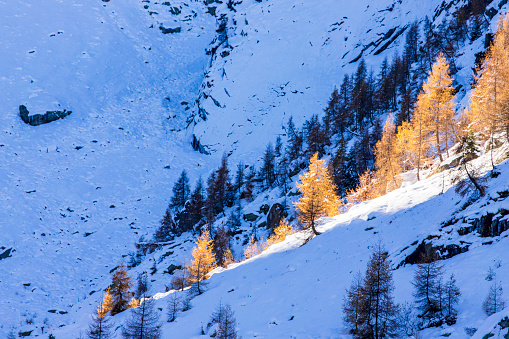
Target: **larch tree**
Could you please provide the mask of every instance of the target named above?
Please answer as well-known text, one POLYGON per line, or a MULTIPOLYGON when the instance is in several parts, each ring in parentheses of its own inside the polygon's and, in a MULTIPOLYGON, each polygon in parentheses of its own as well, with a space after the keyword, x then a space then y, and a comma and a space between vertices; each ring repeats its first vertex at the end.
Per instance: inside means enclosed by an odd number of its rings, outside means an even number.
POLYGON ((448 325, 452 325, 456 322, 457 312, 458 314, 457 306, 461 293, 459 289, 456 284, 456 280, 453 274, 451 275, 445 284, 445 307, 444 305, 445 320, 448 325))
POLYGON ((389 117, 384 126, 382 139, 377 142, 374 150, 375 156, 375 161, 376 173, 375 175, 379 193, 382 195, 399 187, 399 183, 396 177, 401 171, 396 146, 395 126, 392 122, 392 117, 389 117))
POLYGON ((192 254, 193 258, 189 266, 187 267, 190 273, 190 282, 196 284, 197 293, 199 294, 203 293, 200 284, 203 280, 207 279, 209 272, 216 267, 216 260, 215 256, 213 252, 213 242, 210 236, 208 227, 205 227, 201 235, 196 242, 196 246, 193 250, 192 254))
POLYGON ((108 305, 105 306, 104 301, 99 304, 96 313, 92 315, 92 321, 87 332, 88 339, 107 339, 112 337, 111 328, 112 330, 113 325, 111 322, 110 316, 108 313, 110 310, 108 305))
POLYGON ((161 339, 161 328, 162 324, 158 313, 157 313, 153 299, 144 299, 139 306, 131 309, 131 316, 122 327, 122 337, 128 339, 161 339))
POLYGON ((423 321, 422 327, 427 327, 431 323, 439 321, 441 317, 444 306, 443 303, 444 294, 443 285, 443 266, 438 263, 438 259, 434 253, 428 252, 421 257, 421 263, 418 264, 413 280, 415 304, 421 313, 420 316, 423 321))
MULTIPOLYGON (((509 14, 505 14, 499 19, 498 26, 495 37, 491 45, 486 52, 484 60, 475 78, 475 87, 471 95, 471 103, 468 115, 475 130, 490 138, 491 150, 493 149, 494 143, 494 134, 504 130, 509 141, 509 14)), ((494 168, 493 157, 492 159, 492 167, 494 168)))
POLYGON ((220 303, 212 315, 211 323, 217 324, 216 338, 221 339, 237 339, 238 337, 236 331, 236 321, 233 310, 229 304, 220 303))
POLYGON ((367 338, 380 339, 394 336, 397 326, 396 320, 397 310, 393 295, 394 288, 390 263, 387 252, 381 244, 376 244, 369 260, 362 288, 362 308, 359 320, 359 325, 357 338, 367 338))
POLYGON ((117 268, 112 278, 111 293, 113 299, 114 305, 111 311, 111 314, 114 315, 123 311, 128 308, 129 302, 133 295, 131 291, 133 284, 129 276, 123 262, 117 268))
POLYGON ((346 292, 343 303, 343 311, 344 315, 343 319, 349 330, 349 333, 356 337, 360 334, 359 331, 361 324, 360 322, 364 300, 363 297, 363 277, 359 271, 354 277, 354 278, 346 292))
POLYGON ((483 309, 485 313, 489 316, 502 310, 505 308, 505 301, 503 298, 503 291, 501 283, 495 280, 490 287, 489 292, 486 298, 483 303, 483 309))
POLYGON ((447 150, 451 141, 454 141, 454 115, 455 111, 454 94, 454 89, 452 86, 452 79, 450 76, 449 65, 444 55, 440 54, 433 65, 427 80, 423 85, 422 91, 418 99, 417 108, 422 111, 422 114, 427 115, 429 125, 424 127, 426 132, 430 134, 437 155, 442 163, 443 160, 442 151, 447 150))
POLYGON ((291 225, 289 225, 285 218, 282 218, 279 224, 274 230, 274 234, 267 238, 267 244, 268 246, 284 241, 288 235, 294 233, 293 229, 292 229, 291 225))
POLYGON ((300 221, 307 227, 311 228, 315 235, 321 234, 316 229, 316 220, 325 216, 333 216, 340 213, 341 201, 336 194, 336 188, 329 173, 324 160, 318 159, 318 153, 315 153, 311 158, 309 167, 307 172, 299 178, 301 182, 297 186, 303 196, 298 201, 294 203, 298 213, 300 221))
POLYGON ((172 322, 176 320, 177 318, 178 313, 181 311, 182 307, 182 303, 180 297, 176 294, 178 293, 174 293, 169 297, 168 304, 168 314, 167 312, 168 318, 167 322, 172 322))

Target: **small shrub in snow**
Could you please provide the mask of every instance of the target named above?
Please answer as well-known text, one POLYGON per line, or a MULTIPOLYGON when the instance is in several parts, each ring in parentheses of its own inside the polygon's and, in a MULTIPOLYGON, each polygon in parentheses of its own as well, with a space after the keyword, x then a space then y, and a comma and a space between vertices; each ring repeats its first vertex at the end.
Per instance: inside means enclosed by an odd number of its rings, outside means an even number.
POLYGON ((173 293, 170 297, 168 303, 168 322, 172 322, 176 320, 178 313, 182 308, 182 302, 179 296, 175 293, 173 293))
POLYGON ((216 338, 221 339, 237 339, 236 326, 236 321, 233 310, 232 310, 230 305, 220 303, 214 312, 211 317, 211 324, 217 324, 216 338))
POLYGON ((502 310, 505 308, 505 302, 503 298, 503 290, 501 284, 495 280, 492 285, 491 285, 487 296, 483 303, 483 311, 489 316, 502 310))

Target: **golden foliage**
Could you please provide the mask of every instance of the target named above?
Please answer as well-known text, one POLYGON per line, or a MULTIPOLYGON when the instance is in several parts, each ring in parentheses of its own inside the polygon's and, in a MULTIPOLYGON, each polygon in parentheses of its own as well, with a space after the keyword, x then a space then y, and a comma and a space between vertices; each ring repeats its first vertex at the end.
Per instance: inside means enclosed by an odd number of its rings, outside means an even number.
POLYGON ((368 169, 359 177, 359 183, 355 189, 347 192, 346 198, 349 207, 357 204, 361 202, 373 199, 379 196, 379 192, 376 188, 375 182, 374 173, 368 169))
POLYGON ((112 309, 114 305, 114 301, 110 291, 112 287, 108 286, 106 290, 106 294, 104 295, 103 300, 99 305, 97 312, 98 317, 101 318, 105 316, 112 309))
POLYGON ((485 59, 475 79, 476 84, 471 96, 471 105, 468 113, 469 117, 472 122, 472 127, 477 131, 483 133, 485 137, 492 135, 497 132, 504 130, 509 132, 509 12, 499 19, 498 26, 494 40, 485 55, 485 59))
POLYGON ((133 297, 129 302, 128 307, 129 308, 135 308, 139 306, 140 304, 140 300, 133 297))
POLYGON ((213 242, 210 236, 208 227, 205 227, 201 235, 196 242, 196 246, 193 250, 192 254, 193 258, 191 262, 187 267, 189 271, 190 275, 190 280, 192 283, 202 281, 208 277, 208 273, 216 267, 216 261, 215 256, 213 252, 213 242))
POLYGON ((256 242, 252 236, 249 240, 248 244, 245 249, 244 254, 247 260, 259 254, 265 249, 265 244, 264 246, 263 242, 256 242))
POLYGON ((396 139, 395 130, 395 126, 392 122, 392 117, 389 117, 384 125, 382 139, 377 142, 374 150, 376 171, 375 176, 376 191, 381 195, 396 189, 400 186, 400 180, 398 180, 396 176, 401 173, 401 168, 396 139))
POLYGON ((225 252, 224 256, 223 265, 222 267, 227 268, 229 264, 235 263, 235 260, 233 258, 233 256, 230 248, 228 248, 225 252))
POLYGON ((340 209, 342 205, 340 198, 336 194, 336 188, 329 173, 324 160, 318 159, 318 152, 311 157, 309 167, 307 172, 299 177, 301 184, 296 184, 302 195, 298 202, 294 203, 299 215, 299 220, 308 227, 311 227, 315 234, 319 234, 315 228, 315 221, 321 217, 328 216, 334 216, 340 213, 340 209))
POLYGON ((270 246, 283 241, 287 238, 285 237, 294 233, 294 232, 293 228, 288 223, 284 217, 280 222, 278 226, 274 229, 274 234, 267 239, 267 245, 270 246))

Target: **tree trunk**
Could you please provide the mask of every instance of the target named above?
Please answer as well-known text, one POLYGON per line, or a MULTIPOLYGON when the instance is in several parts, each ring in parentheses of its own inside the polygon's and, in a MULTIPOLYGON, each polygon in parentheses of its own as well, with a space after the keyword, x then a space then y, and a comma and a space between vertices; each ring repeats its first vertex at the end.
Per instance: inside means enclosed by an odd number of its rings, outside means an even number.
POLYGON ((316 230, 315 225, 314 218, 311 223, 311 226, 312 230, 315 235, 320 235, 321 233, 316 230))

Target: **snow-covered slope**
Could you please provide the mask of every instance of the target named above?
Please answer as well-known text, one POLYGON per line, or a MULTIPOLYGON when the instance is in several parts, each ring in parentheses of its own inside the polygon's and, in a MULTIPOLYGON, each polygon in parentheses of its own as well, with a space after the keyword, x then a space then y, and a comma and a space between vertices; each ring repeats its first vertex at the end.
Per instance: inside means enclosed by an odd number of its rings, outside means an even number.
MULTIPOLYGON (((241 159, 252 164, 268 141, 274 140, 291 114, 299 124, 312 114, 321 112, 332 90, 345 73, 351 73, 357 65, 353 62, 371 41, 379 44, 364 51, 367 63, 376 69, 385 56, 391 57, 402 45, 401 34, 384 52, 374 54, 392 38, 383 39, 392 28, 394 34, 414 20, 422 20, 425 15, 433 17, 442 2, 388 1, 242 1, 230 12, 225 3, 184 0, 158 3, 145 0, 81 0, 32 2, 13 0, 0 2, 0 99, 3 109, 0 119, 0 259, 0 336, 12 328, 38 331, 78 322, 76 326, 61 330, 61 337, 74 337, 76 329, 83 328, 99 297, 97 292, 109 284, 110 270, 128 253, 140 235, 151 233, 166 208, 173 181, 184 168, 193 180, 216 167, 223 152, 232 154, 230 165, 241 159), (41 114, 48 110, 72 110, 71 116, 36 128, 23 123, 18 115, 18 106, 26 105, 31 114, 41 114), (222 46, 214 56, 204 53, 218 33, 216 19, 226 13, 230 48, 222 46), (199 137, 211 156, 191 151, 192 133, 199 137), (207 121, 198 118, 199 108, 206 110, 207 121), (195 112, 193 123, 186 128, 190 112, 195 112), (180 33, 168 33, 180 26, 180 33), (216 6, 217 18, 210 14, 216 6)), ((338 295, 349 282, 350 266, 368 258, 363 228, 333 227, 353 223, 366 207, 386 216, 369 222, 389 221, 385 207, 377 205, 380 201, 398 211, 418 204, 445 204, 444 196, 424 202, 438 193, 419 184, 407 197, 415 200, 406 206, 389 204, 390 195, 328 225, 331 238, 321 237, 300 249, 298 237, 272 254, 214 277, 210 286, 216 290, 195 300, 196 307, 178 322, 192 323, 182 332, 167 324, 164 331, 185 338, 199 333, 199 321, 205 324, 218 296, 232 303, 238 315, 239 327, 245 337, 281 335, 294 331, 299 336, 334 336, 340 329, 338 295), (363 248, 338 270, 338 277, 320 278, 332 284, 319 294, 320 283, 309 278, 330 271, 325 267, 306 268, 304 261, 333 264, 345 255, 337 243, 344 235, 363 248), (249 277, 262 277, 274 261, 273 275, 277 281, 267 291, 249 277), (286 314, 305 315, 309 322, 286 321, 286 314), (304 296, 311 300, 315 296, 303 294, 308 288, 317 295, 317 304, 296 300, 304 296), (276 302, 278 292, 296 302, 276 302), (239 291, 232 301, 225 289, 239 291), (319 330, 306 325, 311 323, 328 325, 319 330), (275 310, 279 304, 282 308, 273 315, 259 310, 275 310), (320 308, 322 301, 336 310, 320 308)), ((460 61, 460 83, 467 85, 475 53, 483 47, 480 40, 466 47, 460 61)), ((387 244, 392 254, 407 244, 408 240, 387 244)), ((181 253, 190 250, 191 239, 186 239, 181 253)), ((450 11, 464 2, 451 0, 450 11)), ((170 282, 158 281, 154 285, 158 290, 170 282)), ((397 232, 388 230, 384 239, 397 232)))
MULTIPOLYGON (((450 19, 454 10, 464 5, 466 1, 452 1, 432 0, 426 1, 366 0, 350 1, 326 0, 308 1, 243 1, 234 7, 236 12, 229 10, 225 4, 219 5, 218 12, 225 16, 227 39, 218 48, 204 82, 198 103, 193 109, 193 131, 207 152, 232 153, 236 156, 248 154, 255 158, 276 135, 286 133, 284 129, 291 115, 298 127, 313 114, 321 114, 335 86, 339 86, 345 74, 352 74, 361 58, 365 59, 368 69, 372 68, 376 76, 385 57, 390 60, 397 54, 402 55, 406 31, 415 20, 422 25, 426 15, 436 26, 445 18, 450 19)), ((456 78, 457 84, 469 89, 476 52, 483 50, 483 38, 460 49, 457 66, 460 70, 456 78)), ((490 7, 498 9, 498 2, 493 1, 490 7)), ((497 15, 493 20, 492 28, 496 28, 497 15)))
POLYGON ((132 247, 139 235, 151 231, 160 219, 169 199, 173 182, 182 169, 186 168, 194 179, 218 160, 192 151, 184 135, 171 131, 184 126, 186 113, 183 101, 191 102, 198 92, 208 60, 205 49, 215 34, 215 20, 200 2, 173 2, 173 6, 183 8, 180 15, 171 14, 166 5, 154 5, 138 0, 110 1, 0 1, 0 100, 2 107, 0 118, 0 232, 0 254, 9 249, 11 256, 0 261, 0 334, 12 325, 18 327, 31 318, 40 325, 47 316, 53 326, 68 323, 65 315, 47 313, 52 309, 65 312, 77 301, 83 299, 132 247), (22 123, 17 109, 20 104, 26 105, 31 114, 41 114, 49 110, 71 110, 72 114, 64 119, 36 127, 22 123), (160 27, 182 26, 182 33, 163 34, 160 27), (153 10, 161 14, 149 14, 153 10))
MULTIPOLYGON (((425 338, 437 338, 443 335, 453 338, 470 338, 464 328, 474 328, 489 332, 506 312, 487 319, 482 310, 482 303, 492 282, 485 280, 490 266, 503 287, 508 290, 509 273, 506 253, 509 249, 508 230, 495 237, 482 237, 475 232, 460 236, 461 228, 487 213, 509 208, 509 200, 503 197, 509 188, 509 163, 506 161, 498 167, 502 174, 488 182, 487 196, 466 206, 469 197, 463 198, 454 192, 450 172, 439 173, 417 183, 409 184, 382 197, 355 206, 348 212, 333 218, 322 219, 319 228, 324 233, 305 243, 310 233, 301 232, 291 236, 285 241, 271 247, 260 255, 224 270, 219 268, 211 278, 206 292, 192 300, 193 309, 180 313, 176 322, 163 324, 163 337, 182 338, 200 338, 202 329, 209 335, 207 325, 214 309, 220 302, 230 304, 235 312, 239 334, 244 338, 349 338, 342 321, 342 305, 346 290, 356 272, 364 272, 373 246, 380 241, 384 244, 392 261, 396 302, 412 301, 412 280, 416 265, 397 265, 415 250, 423 240, 433 239, 433 245, 468 244, 468 251, 443 261, 446 276, 454 272, 461 293, 458 320, 455 325, 429 329, 419 334, 425 338), (465 222, 448 222, 452 215, 465 222)), ((90 317, 85 311, 95 306, 91 304, 76 312, 76 324, 55 332, 57 336, 66 337, 86 327, 90 317)), ((165 321, 168 296, 179 291, 154 294, 161 317, 165 321)), ((489 166, 489 154, 474 161, 479 166, 489 166)), ((119 326, 130 312, 112 317, 119 326)), ((504 158, 508 150, 505 146, 495 157, 504 158)))

